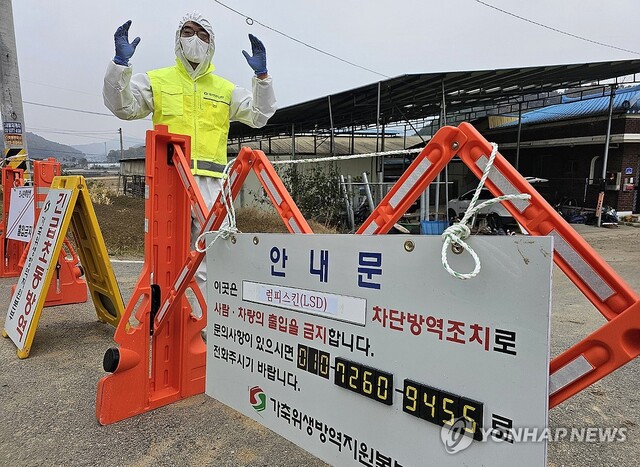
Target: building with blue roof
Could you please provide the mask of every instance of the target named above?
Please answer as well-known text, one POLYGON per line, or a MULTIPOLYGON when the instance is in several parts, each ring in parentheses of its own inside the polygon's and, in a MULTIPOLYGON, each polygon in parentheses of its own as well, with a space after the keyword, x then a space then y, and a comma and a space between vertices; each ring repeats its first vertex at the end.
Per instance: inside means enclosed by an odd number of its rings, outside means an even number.
MULTIPOLYGON (((497 142, 501 152, 522 174, 549 179, 549 185, 539 189, 551 203, 568 199, 574 200, 580 206, 595 207, 603 182, 602 173, 611 96, 611 88, 601 88, 600 92, 592 94, 574 92, 560 96, 559 103, 522 112, 520 123, 517 113, 490 117, 477 124, 486 126, 481 132, 490 140, 497 142)), ((620 213, 640 213, 640 200, 638 194, 638 174, 640 170, 640 86, 614 88, 606 177, 604 181, 605 191, 604 204, 612 206, 620 213)))
MULTIPOLYGON (((589 116, 607 114, 608 112, 610 97, 610 91, 603 95, 599 93, 593 96, 577 97, 561 96, 561 103, 533 110, 522 114, 522 124, 527 125, 581 118, 589 116)), ((613 112, 640 113, 640 85, 627 88, 621 88, 615 91, 613 107, 613 112)), ((513 121, 502 124, 503 127, 513 126, 518 124, 516 115, 511 115, 513 121)))

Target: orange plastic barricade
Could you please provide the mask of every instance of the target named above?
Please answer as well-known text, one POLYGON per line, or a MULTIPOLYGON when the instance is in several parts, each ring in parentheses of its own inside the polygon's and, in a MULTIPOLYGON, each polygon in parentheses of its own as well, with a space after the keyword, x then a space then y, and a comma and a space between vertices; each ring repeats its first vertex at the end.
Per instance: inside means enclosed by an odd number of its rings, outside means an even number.
POLYGON ((31 176, 35 192, 35 204, 36 214, 38 214, 42 208, 54 178, 57 176, 61 175, 61 163, 54 158, 50 158, 42 160, 32 160, 33 168, 31 176))
POLYGON ((16 277, 20 275, 21 267, 19 263, 20 259, 26 248, 26 243, 16 240, 7 238, 7 232, 9 227, 7 224, 9 218, 11 189, 15 187, 19 187, 24 185, 24 170, 13 168, 7 166, 2 168, 1 172, 2 178, 2 190, 3 194, 2 209, 2 220, 0 220, 0 277, 16 277))
MULTIPOLYGON (((78 256, 70 242, 66 238, 63 247, 59 256, 54 277, 50 285, 45 302, 44 307, 86 302, 88 298, 86 281, 82 277, 83 273, 78 256)), ((32 176, 35 200, 35 217, 37 220, 54 178, 61 174, 61 164, 54 157, 40 161, 33 161, 33 171, 32 176)))
POLYGON ((124 307, 93 208, 83 176, 55 176, 42 209, 34 227, 34 234, 18 281, 20 289, 14 289, 5 321, 3 336, 8 337, 16 344, 18 358, 25 358, 29 356, 43 307, 52 282, 58 270, 59 258, 62 253, 66 235, 70 226, 79 252, 78 258, 73 259, 73 264, 83 263, 89 288, 98 319, 103 322, 116 326, 120 320, 124 307))
MULTIPOLYGON (((103 426, 203 392, 205 387, 205 359, 206 347, 200 334, 206 323, 206 313, 200 318, 194 317, 183 292, 190 288, 202 306, 206 302, 192 277, 205 254, 190 251, 190 235, 191 209, 202 226, 202 232, 218 229, 224 221, 226 210, 220 196, 207 216, 207 210, 189 169, 190 141, 188 137, 168 133, 167 126, 157 126, 155 130, 147 131, 146 148, 145 263, 133 293, 115 333, 114 340, 119 346, 107 350, 103 363, 105 371, 113 373, 102 378, 98 384, 96 408, 97 419, 103 426)), ((230 172, 229 179, 232 199, 236 197, 249 171, 255 172, 291 231, 312 232, 263 153, 245 148, 241 151, 230 172)))
MULTIPOLYGON (((86 302, 88 298, 87 286, 86 281, 82 278, 83 273, 78 256, 70 242, 66 238, 58 259, 54 277, 50 284, 45 302, 44 307, 86 302)), ((35 208, 34 219, 38 219, 54 178, 61 174, 61 163, 52 157, 41 161, 33 161, 32 183, 34 191, 34 202, 35 208)), ((18 275, 21 270, 28 250, 26 243, 18 263, 18 275)))
MULTIPOLYGON (((554 261, 595 306, 609 322, 552 360, 550 366, 550 408, 557 405, 640 355, 640 299, 633 290, 509 163, 501 154, 497 153, 485 185, 495 196, 523 193, 531 194, 530 200, 501 201, 515 219, 532 235, 549 235, 554 237, 554 261)), ((479 179, 482 175, 492 150, 491 144, 470 124, 462 123, 458 128, 444 127, 438 131, 356 233, 363 234, 386 233, 437 176, 456 153, 479 179)))
POLYGON ((83 278, 84 272, 78 256, 69 240, 65 238, 63 246, 60 253, 56 267, 55 274, 50 284, 45 302, 44 307, 54 306, 77 303, 85 303, 88 299, 87 284, 83 278))

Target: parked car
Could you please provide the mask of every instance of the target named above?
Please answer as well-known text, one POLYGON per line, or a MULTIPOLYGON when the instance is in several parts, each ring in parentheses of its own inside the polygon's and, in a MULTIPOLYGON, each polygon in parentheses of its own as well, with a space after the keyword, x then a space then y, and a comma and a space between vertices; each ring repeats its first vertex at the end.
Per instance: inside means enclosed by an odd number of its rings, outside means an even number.
MULTIPOLYGON (((467 191, 458 198, 450 200, 448 211, 449 218, 462 218, 467 210, 476 190, 475 189, 467 191)), ((486 215, 495 213, 500 217, 512 217, 502 203, 497 203, 482 209, 478 212, 486 215)), ((476 203, 476 205, 495 197, 487 188, 483 188, 476 203)))
MULTIPOLYGON (((487 216, 490 221, 491 228, 500 228, 504 226, 516 224, 515 220, 501 202, 497 202, 478 211, 479 214, 487 216)), ((474 189, 468 191, 459 197, 449 201, 448 214, 449 219, 456 218, 461 219, 464 215, 473 197, 476 190, 474 189)), ((478 199, 476 205, 496 197, 486 188, 482 188, 478 199)), ((543 183, 549 180, 536 177, 524 177, 532 185, 539 183, 543 183)))

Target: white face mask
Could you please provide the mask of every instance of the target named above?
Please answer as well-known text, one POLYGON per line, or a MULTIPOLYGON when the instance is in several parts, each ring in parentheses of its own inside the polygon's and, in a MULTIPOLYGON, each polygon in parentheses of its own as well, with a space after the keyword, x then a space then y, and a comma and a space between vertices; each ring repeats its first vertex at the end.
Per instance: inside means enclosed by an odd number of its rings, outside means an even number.
POLYGON ((195 63, 201 63, 206 57, 209 47, 209 43, 203 41, 195 35, 190 37, 180 37, 180 41, 185 58, 189 61, 195 63))

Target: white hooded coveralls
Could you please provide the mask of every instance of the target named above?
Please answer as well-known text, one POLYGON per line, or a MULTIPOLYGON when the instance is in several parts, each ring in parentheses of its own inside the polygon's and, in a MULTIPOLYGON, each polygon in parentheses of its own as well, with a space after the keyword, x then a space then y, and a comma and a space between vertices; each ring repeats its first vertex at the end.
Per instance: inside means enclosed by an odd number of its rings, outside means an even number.
MULTIPOLYGON (((132 74, 132 66, 122 66, 110 61, 105 74, 103 89, 103 97, 106 107, 116 116, 124 120, 142 119, 154 112, 154 102, 150 79, 146 73, 132 74)), ((209 22, 197 12, 184 15, 175 34, 175 54, 194 80, 207 70, 215 51, 214 32, 209 22), (180 34, 184 24, 189 21, 197 23, 209 33, 210 39, 207 57, 193 70, 183 53, 180 41, 180 34)), ((263 79, 252 76, 252 92, 237 86, 233 89, 229 111, 230 122, 241 122, 253 128, 262 128, 276 111, 276 101, 270 75, 263 79)), ((196 175, 194 177, 207 206, 210 210, 222 188, 222 179, 196 175)), ((203 260, 196 274, 196 280, 203 293, 206 280, 206 266, 203 260)), ((192 248, 198 233, 198 225, 192 222, 191 235, 192 248)))

